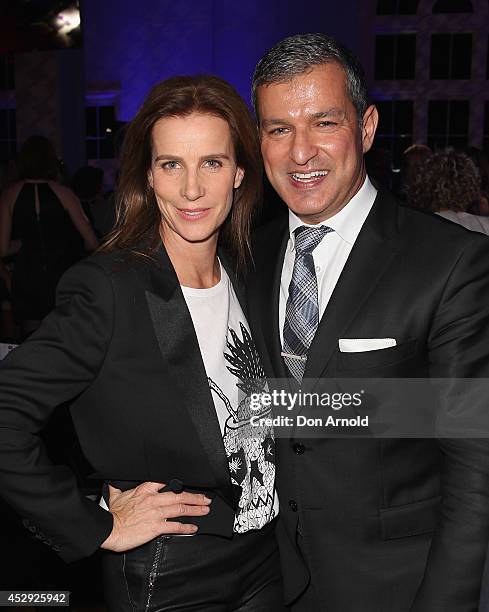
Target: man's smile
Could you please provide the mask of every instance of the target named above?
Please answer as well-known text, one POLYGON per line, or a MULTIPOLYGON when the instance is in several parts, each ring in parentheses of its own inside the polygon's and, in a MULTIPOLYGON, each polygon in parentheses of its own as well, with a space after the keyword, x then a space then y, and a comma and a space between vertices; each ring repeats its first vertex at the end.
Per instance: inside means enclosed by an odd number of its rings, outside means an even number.
POLYGON ((317 171, 303 172, 294 172, 288 173, 291 178, 294 185, 300 188, 309 187, 314 187, 323 181, 329 171, 325 170, 315 170, 317 171))

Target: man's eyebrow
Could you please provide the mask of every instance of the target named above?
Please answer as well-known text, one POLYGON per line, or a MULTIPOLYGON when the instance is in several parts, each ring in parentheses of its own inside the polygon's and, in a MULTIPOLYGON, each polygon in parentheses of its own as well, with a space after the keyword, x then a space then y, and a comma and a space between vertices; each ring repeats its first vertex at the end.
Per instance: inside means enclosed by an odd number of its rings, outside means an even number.
MULTIPOLYGON (((224 153, 211 153, 198 157, 200 161, 207 159, 215 159, 230 160, 231 158, 230 156, 224 153)), ((181 161, 185 160, 181 157, 176 155, 168 154, 163 153, 154 158, 154 163, 162 160, 181 161)))
POLYGON ((318 119, 332 117, 343 117, 346 115, 345 111, 339 108, 335 107, 326 110, 315 113, 312 113, 311 116, 314 119, 318 119))

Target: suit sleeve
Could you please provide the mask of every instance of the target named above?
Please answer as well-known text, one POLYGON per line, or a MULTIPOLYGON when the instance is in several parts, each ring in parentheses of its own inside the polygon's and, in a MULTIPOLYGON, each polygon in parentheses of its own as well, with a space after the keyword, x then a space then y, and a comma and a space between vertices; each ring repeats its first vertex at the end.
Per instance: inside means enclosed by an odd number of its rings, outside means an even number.
POLYGON ((44 321, 40 328, 30 339, 10 353, 0 366, 0 494, 23 518, 24 525, 57 552, 66 561, 73 561, 93 553, 110 534, 112 527, 112 515, 84 496, 77 486, 75 475, 65 466, 54 465, 49 459, 39 434, 56 406, 73 398, 84 391, 101 369, 112 334, 114 301, 111 280, 102 268, 92 261, 86 261, 69 270, 60 282, 57 297, 57 307, 44 321))
MULTIPOLYGON (((442 437, 439 441, 443 462, 441 477, 442 496, 440 520, 434 534, 424 577, 412 607, 412 612, 475 612, 478 608, 481 580, 489 539, 489 442, 487 438, 442 437)), ((430 378, 443 378, 445 391, 442 408, 442 435, 450 436, 450 431, 476 431, 473 424, 479 422, 487 435, 489 428, 488 394, 489 364, 489 239, 473 234, 469 245, 460 256, 450 275, 431 327, 430 344, 430 378), (461 379, 478 378, 469 385, 461 379)))

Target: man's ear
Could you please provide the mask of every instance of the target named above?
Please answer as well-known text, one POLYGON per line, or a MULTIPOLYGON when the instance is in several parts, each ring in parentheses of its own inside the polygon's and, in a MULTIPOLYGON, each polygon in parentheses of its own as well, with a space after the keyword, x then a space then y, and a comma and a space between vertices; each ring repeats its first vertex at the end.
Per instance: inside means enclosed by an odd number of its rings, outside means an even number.
POLYGON ((363 117, 362 138, 363 154, 369 151, 373 143, 378 123, 378 112, 375 105, 371 105, 366 110, 363 117))
POLYGON ((241 184, 244 177, 244 169, 240 167, 238 167, 235 175, 234 184, 234 188, 237 189, 241 184))

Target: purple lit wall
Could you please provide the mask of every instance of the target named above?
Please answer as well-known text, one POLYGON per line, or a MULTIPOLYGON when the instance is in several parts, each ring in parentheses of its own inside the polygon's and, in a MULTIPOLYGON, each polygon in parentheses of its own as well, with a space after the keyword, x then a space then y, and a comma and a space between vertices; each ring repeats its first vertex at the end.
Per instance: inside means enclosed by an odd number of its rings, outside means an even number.
POLYGON ((344 0, 340 3, 324 0, 310 0, 307 4, 289 0, 247 0, 241 3, 233 0, 186 0, 179 2, 172 0, 120 0, 116 3, 93 0, 84 0, 82 6, 86 83, 88 91, 120 90, 118 119, 125 121, 132 118, 150 87, 159 80, 177 74, 215 73, 229 80, 248 102, 251 75, 255 64, 264 51, 280 39, 294 33, 320 31, 336 36, 354 49, 360 24, 357 14, 358 0, 344 0))

